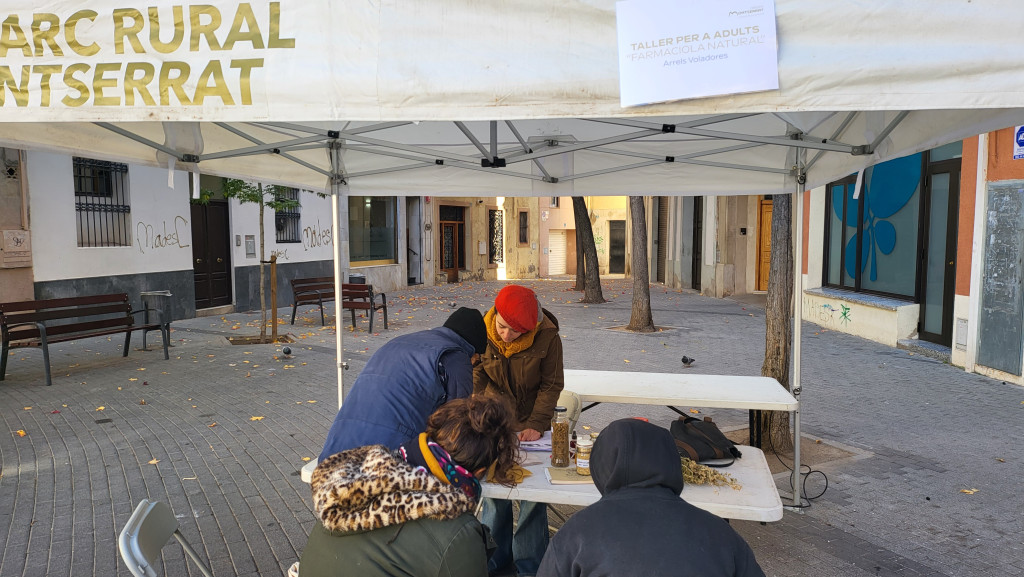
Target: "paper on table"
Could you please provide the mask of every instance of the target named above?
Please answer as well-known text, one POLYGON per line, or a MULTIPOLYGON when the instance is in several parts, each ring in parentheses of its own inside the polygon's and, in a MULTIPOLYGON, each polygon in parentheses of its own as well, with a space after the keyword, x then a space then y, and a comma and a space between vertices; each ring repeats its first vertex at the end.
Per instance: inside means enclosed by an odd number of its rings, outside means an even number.
POLYGON ((554 485, 571 484, 594 484, 593 477, 578 474, 575 467, 556 468, 552 467, 545 467, 545 475, 550 484, 554 485))
POLYGON ((527 451, 545 451, 549 452, 552 450, 551 431, 545 431, 540 439, 533 441, 520 441, 520 449, 527 451))

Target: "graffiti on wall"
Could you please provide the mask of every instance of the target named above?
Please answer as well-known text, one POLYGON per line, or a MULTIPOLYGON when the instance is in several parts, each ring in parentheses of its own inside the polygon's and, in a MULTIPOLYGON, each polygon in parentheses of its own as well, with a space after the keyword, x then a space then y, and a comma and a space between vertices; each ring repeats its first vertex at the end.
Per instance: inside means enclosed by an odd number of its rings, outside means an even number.
POLYGON ((321 227, 319 220, 318 218, 316 224, 303 229, 302 240, 304 250, 308 251, 312 248, 331 246, 333 243, 332 227, 321 227))
POLYGON ((594 237, 595 246, 597 254, 601 255, 605 254, 604 236, 596 235, 594 237))
POLYGON ((143 254, 148 250, 160 249, 175 246, 182 249, 192 246, 187 242, 187 235, 190 234, 188 227, 188 220, 181 216, 176 216, 170 224, 166 221, 162 221, 158 229, 155 225, 139 221, 136 228, 136 243, 143 254))
POLYGON ((278 249, 270 251, 272 257, 276 256, 278 261, 285 260, 285 261, 289 260, 288 251, 287 249, 278 249))
POLYGON ((810 296, 805 296, 803 303, 806 318, 825 327, 836 328, 838 324, 847 328, 852 321, 852 314, 851 307, 843 304, 835 305, 829 302, 824 302, 810 296))

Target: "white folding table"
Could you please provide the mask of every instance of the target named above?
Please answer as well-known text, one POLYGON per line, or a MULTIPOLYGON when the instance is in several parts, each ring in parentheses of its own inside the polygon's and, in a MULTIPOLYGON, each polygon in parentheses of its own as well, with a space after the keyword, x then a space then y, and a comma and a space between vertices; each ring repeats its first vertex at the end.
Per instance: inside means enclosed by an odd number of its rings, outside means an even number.
POLYGON ((682 415, 686 415, 676 407, 681 405, 708 408, 749 409, 749 427, 751 445, 761 446, 760 432, 761 410, 794 411, 798 406, 798 400, 772 377, 725 375, 713 375, 689 373, 662 373, 567 369, 564 371, 565 389, 576 392, 585 404, 584 411, 601 402, 664 405, 682 415))
MULTIPOLYGON (((731 465, 719 470, 732 476, 742 488, 738 490, 728 486, 719 486, 686 484, 681 495, 687 502, 723 518, 768 522, 781 520, 783 513, 783 506, 763 452, 756 448, 747 446, 737 446, 743 456, 731 465)), ((547 466, 547 453, 527 453, 528 459, 523 466, 533 474, 521 483, 511 488, 492 483, 482 483, 484 497, 584 506, 592 504, 600 498, 600 494, 594 484, 572 484, 552 485, 547 479, 544 470, 547 466)))

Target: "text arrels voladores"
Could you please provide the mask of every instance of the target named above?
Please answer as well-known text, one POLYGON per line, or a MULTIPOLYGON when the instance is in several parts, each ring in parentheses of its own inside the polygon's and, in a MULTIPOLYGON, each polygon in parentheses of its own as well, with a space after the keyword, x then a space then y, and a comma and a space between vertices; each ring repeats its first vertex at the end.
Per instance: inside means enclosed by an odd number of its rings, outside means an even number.
POLYGON ((119 8, 103 16, 92 10, 79 10, 62 21, 55 13, 33 13, 30 24, 15 14, 8 14, 0 30, 0 59, 6 60, 0 67, 0 106, 5 105, 8 92, 18 106, 28 106, 32 97, 42 107, 51 106, 51 92, 65 95, 57 102, 73 108, 91 102, 96 106, 144 105, 149 106, 172 104, 202 106, 208 97, 220 98, 224 105, 252 105, 251 83, 254 72, 264 66, 264 58, 237 58, 211 59, 200 68, 183 61, 164 59, 159 63, 129 60, 132 54, 171 55, 184 52, 228 53, 243 49, 250 57, 256 50, 295 49, 295 39, 281 34, 281 2, 270 2, 267 13, 258 18, 250 3, 239 3, 233 15, 210 5, 150 7, 145 12, 132 8, 119 8), (81 30, 111 30, 112 37, 93 39, 81 30), (17 75, 8 62, 16 61, 19 55, 36 61, 23 64, 17 75), (79 57, 93 57, 111 55, 111 62, 83 63, 79 57), (66 65, 59 60, 66 56, 79 61, 66 65))

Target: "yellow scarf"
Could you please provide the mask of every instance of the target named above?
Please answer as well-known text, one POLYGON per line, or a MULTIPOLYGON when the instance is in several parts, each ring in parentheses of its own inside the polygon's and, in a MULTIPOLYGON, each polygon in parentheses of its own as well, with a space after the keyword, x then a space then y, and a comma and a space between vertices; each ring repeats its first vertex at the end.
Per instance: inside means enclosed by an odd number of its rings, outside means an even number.
POLYGON ((484 316, 484 320, 490 342, 494 345, 505 358, 509 358, 516 353, 521 352, 530 348, 539 329, 540 321, 531 331, 524 333, 519 337, 513 341, 509 343, 504 342, 498 334, 496 328, 495 319, 497 314, 496 310, 493 306, 484 316))

